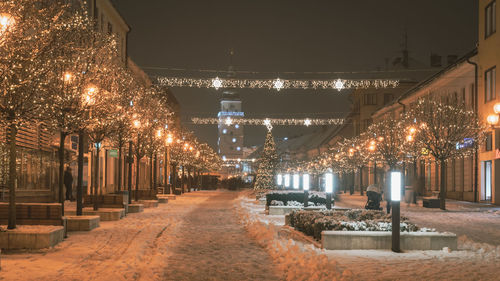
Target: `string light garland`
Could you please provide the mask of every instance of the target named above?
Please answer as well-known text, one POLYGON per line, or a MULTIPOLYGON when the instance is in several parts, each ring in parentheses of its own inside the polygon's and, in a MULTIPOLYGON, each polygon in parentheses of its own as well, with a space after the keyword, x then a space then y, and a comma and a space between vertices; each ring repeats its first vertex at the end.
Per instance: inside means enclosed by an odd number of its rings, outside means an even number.
POLYGON ((343 79, 321 80, 291 80, 276 78, 278 79, 236 79, 232 78, 222 79, 218 77, 212 79, 206 78, 170 77, 158 77, 157 80, 160 85, 168 87, 183 87, 206 88, 213 88, 217 90, 221 88, 238 88, 261 89, 274 89, 278 91, 285 89, 334 89, 340 91, 344 89, 356 89, 379 88, 396 88, 399 84, 399 80, 383 79, 371 79, 357 80, 343 79))
POLYGON ((335 125, 340 125, 344 124, 345 120, 340 118, 324 119, 313 119, 307 118, 303 119, 289 118, 268 118, 264 119, 254 118, 242 118, 232 119, 231 117, 221 118, 202 118, 195 117, 191 118, 192 124, 204 125, 209 125, 218 124, 222 123, 229 126, 234 123, 238 123, 240 125, 254 125, 258 126, 263 125, 267 127, 272 127, 272 125, 281 126, 298 126, 302 125, 307 126, 335 125))

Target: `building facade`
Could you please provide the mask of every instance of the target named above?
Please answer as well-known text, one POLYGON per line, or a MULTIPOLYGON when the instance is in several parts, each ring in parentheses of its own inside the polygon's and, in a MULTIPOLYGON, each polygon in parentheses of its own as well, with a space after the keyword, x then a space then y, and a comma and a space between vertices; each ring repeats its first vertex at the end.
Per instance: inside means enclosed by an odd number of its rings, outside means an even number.
MULTIPOLYGON (((496 81, 498 77, 496 66, 500 65, 500 38, 496 31, 497 24, 500 19, 498 15, 496 0, 479 0, 479 20, 477 74, 478 111, 480 120, 484 122, 489 115, 494 114, 493 106, 500 101, 496 81)), ((500 204, 500 129, 490 127, 485 144, 480 150, 479 157, 480 173, 479 200, 500 204)))

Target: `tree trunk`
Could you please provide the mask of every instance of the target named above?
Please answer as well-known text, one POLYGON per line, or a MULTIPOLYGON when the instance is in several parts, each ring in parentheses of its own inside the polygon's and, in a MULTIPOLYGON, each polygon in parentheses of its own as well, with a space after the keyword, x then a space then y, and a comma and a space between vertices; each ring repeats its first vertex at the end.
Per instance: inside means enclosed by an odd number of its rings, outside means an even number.
POLYGON ((150 164, 149 162, 150 170, 149 168, 150 176, 149 174, 150 182, 150 189, 152 190, 154 189, 153 182, 153 156, 151 155, 149 156, 150 164))
POLYGON ((363 196, 363 167, 360 167, 359 170, 359 183, 360 191, 360 195, 363 196))
POLYGON ((439 194, 440 200, 440 209, 442 210, 446 210, 446 183, 445 179, 446 175, 446 166, 445 160, 440 160, 440 170, 441 168, 440 175, 441 179, 440 180, 440 196, 439 194))
POLYGON ((185 168, 183 164, 182 168, 181 181, 181 194, 184 193, 184 184, 185 168))
POLYGON ((17 155, 16 146, 17 126, 12 120, 9 129, 9 174, 8 184, 9 186, 9 210, 8 225, 8 229, 16 229, 16 194, 17 172, 16 161, 17 155))
POLYGON ((97 199, 98 195, 99 179, 99 167, 100 149, 99 145, 101 144, 96 144, 96 157, 95 161, 94 178, 94 187, 93 206, 93 210, 96 211, 98 210, 98 204, 97 199))
POLYGON ((80 131, 78 136, 79 140, 78 145, 78 165, 77 186, 77 213, 76 211, 77 216, 81 216, 82 215, 83 203, 83 178, 84 146, 84 135, 83 131, 80 131))
POLYGON ((64 144, 66 136, 65 132, 61 131, 60 134, 59 155, 59 203, 61 203, 62 210, 62 214, 64 217, 64 152, 65 154, 64 148, 64 144))
POLYGON ((133 158, 132 151, 132 145, 133 145, 132 141, 129 141, 128 163, 128 203, 131 204, 132 198, 132 192, 131 194, 132 188, 132 162, 133 158))
POLYGON ((153 189, 156 190, 157 190, 157 170, 158 158, 156 152, 154 155, 153 176, 153 189))
POLYGON ((173 164, 172 167, 172 171, 171 175, 172 179, 171 190, 171 194, 175 194, 175 189, 177 186, 177 165, 173 164))
POLYGON ((136 203, 139 199, 139 187, 140 173, 139 175, 140 169, 140 160, 137 156, 136 169, 136 186, 135 199, 136 203))
POLYGON ((353 195, 354 191, 355 177, 355 172, 353 171, 351 172, 352 176, 352 184, 350 186, 350 195, 353 195))
POLYGON ((122 186, 122 146, 120 145, 118 149, 118 177, 117 186, 117 190, 120 191, 122 186))

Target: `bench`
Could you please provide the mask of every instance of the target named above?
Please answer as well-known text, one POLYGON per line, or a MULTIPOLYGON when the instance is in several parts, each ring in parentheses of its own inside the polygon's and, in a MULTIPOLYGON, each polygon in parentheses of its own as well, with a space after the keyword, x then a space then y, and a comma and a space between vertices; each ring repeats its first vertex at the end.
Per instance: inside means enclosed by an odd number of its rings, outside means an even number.
POLYGON ((426 208, 440 208, 440 199, 432 197, 426 197, 422 199, 423 203, 423 207, 426 208))
MULTIPOLYGON (((96 196, 97 200, 98 207, 107 208, 122 208, 127 209, 128 203, 128 195, 124 194, 106 194, 104 195, 100 195, 96 196)), ((94 196, 92 195, 85 195, 84 197, 84 201, 83 203, 84 207, 88 207, 93 206, 94 202, 94 196)))
MULTIPOLYGON (((62 215, 62 207, 60 203, 16 203, 16 224, 23 225, 51 225, 64 226, 64 221, 62 215)), ((0 203, 0 224, 4 225, 8 223, 9 203, 0 203)))

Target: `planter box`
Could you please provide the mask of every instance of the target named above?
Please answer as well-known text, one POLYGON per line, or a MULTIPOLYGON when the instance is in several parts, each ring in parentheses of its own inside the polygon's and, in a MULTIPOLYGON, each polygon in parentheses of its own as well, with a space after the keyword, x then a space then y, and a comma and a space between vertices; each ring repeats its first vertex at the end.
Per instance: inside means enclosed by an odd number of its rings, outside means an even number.
POLYGON ((100 222, 100 217, 98 216, 66 216, 67 226, 67 231, 89 231, 98 227, 100 222))
MULTIPOLYGON (((344 250, 367 249, 391 249, 392 243, 391 237, 392 233, 383 231, 322 231, 322 248, 330 250, 344 250)), ((406 250, 442 250, 445 246, 455 251, 457 248, 457 236, 452 233, 426 232, 401 232, 400 237, 401 249, 406 250)))
POLYGON ((298 206, 269 206, 268 213, 270 215, 285 215, 290 213, 293 211, 297 210, 301 210, 302 208, 298 206))
MULTIPOLYGON (((119 220, 124 217, 125 217, 125 209, 109 208, 104 208, 100 209, 97 211, 95 211, 91 208, 84 208, 82 212, 83 215, 98 216, 100 217, 100 221, 115 221, 119 220)), ((68 210, 64 212, 68 215, 76 215, 76 210, 68 210)))
POLYGON ((264 197, 260 197, 262 198, 258 199, 259 205, 266 205, 266 198, 264 197))
POLYGON ((129 204, 128 212, 131 213, 136 213, 143 212, 144 210, 144 205, 142 204, 129 204))
POLYGON ((168 198, 160 197, 158 199, 158 203, 164 203, 162 204, 167 203, 168 203, 168 198))
POLYGON ((169 200, 176 200, 176 195, 168 194, 158 194, 157 196, 158 200, 160 198, 167 198, 169 200))
POLYGON ((145 208, 153 208, 158 207, 158 200, 140 200, 137 202, 134 203, 142 204, 144 207, 145 208))
POLYGON ((64 239, 64 226, 47 226, 43 227, 39 226, 41 228, 35 229, 23 229, 21 226, 17 229, 5 231, 0 232, 0 249, 40 249, 52 247, 56 245, 64 239))

